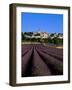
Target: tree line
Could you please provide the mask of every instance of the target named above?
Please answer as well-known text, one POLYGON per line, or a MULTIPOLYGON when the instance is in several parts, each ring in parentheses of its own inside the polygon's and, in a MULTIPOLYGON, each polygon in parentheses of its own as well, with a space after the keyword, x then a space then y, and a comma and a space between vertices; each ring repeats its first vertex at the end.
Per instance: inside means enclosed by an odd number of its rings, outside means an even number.
MULTIPOLYGON (((42 43, 53 44, 57 45, 61 44, 62 46, 63 42, 63 39, 57 37, 51 38, 51 36, 47 38, 30 38, 26 37, 24 33, 21 33, 21 36, 22 42, 38 42, 42 43)), ((31 33, 26 33, 31 36, 33 34, 31 33)))

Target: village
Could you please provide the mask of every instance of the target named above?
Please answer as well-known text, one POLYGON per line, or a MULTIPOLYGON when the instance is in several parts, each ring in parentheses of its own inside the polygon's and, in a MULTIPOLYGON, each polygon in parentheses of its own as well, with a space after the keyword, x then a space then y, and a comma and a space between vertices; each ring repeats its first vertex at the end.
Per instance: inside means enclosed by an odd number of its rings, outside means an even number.
POLYGON ((23 44, 28 43, 34 43, 37 44, 35 43, 39 44, 37 43, 43 44, 56 45, 63 45, 63 33, 55 33, 41 32, 22 32, 22 43, 25 43, 23 44))
POLYGON ((43 39, 51 37, 50 38, 52 39, 56 37, 60 39, 63 39, 63 34, 61 33, 53 33, 41 32, 22 32, 23 35, 27 38, 43 38, 43 39))

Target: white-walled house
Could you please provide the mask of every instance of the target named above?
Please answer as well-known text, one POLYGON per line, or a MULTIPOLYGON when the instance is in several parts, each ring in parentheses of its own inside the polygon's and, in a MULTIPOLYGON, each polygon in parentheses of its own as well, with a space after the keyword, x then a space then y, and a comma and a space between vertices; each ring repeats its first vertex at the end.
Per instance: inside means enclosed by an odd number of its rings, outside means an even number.
POLYGON ((44 32, 41 32, 40 34, 41 38, 48 38, 48 33, 44 32))

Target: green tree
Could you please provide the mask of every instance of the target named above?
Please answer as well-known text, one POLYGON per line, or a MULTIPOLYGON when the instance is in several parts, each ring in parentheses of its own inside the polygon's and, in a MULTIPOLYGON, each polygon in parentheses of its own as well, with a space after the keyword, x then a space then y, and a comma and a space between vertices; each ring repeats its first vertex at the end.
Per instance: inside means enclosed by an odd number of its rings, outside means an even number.
POLYGON ((22 31, 21 36, 21 40, 24 41, 25 37, 24 38, 24 33, 22 31))

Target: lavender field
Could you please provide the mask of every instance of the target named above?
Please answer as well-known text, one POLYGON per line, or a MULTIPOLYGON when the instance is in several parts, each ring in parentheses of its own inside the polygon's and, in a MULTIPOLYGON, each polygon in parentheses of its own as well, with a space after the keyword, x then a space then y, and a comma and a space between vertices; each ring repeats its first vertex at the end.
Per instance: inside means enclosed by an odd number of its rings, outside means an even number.
POLYGON ((21 65, 22 63, 21 67, 22 65, 21 69, 22 73, 21 71, 21 76, 24 77, 40 76, 44 76, 59 75, 63 75, 63 49, 54 48, 45 46, 40 44, 23 44, 22 47, 22 61, 21 65))

